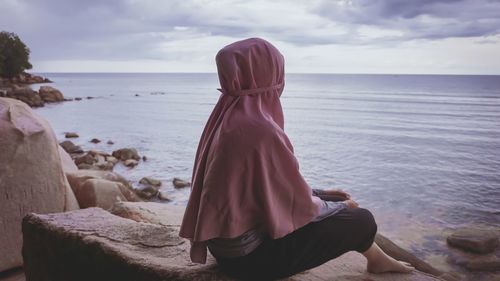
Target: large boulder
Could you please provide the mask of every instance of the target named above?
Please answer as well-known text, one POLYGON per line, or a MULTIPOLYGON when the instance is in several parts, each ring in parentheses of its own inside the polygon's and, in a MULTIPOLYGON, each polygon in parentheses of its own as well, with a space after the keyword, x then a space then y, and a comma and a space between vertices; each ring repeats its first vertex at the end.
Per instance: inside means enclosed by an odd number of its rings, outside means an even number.
POLYGON ((64 97, 62 93, 57 89, 54 88, 50 86, 41 86, 39 90, 39 94, 42 100, 49 103, 52 102, 59 102, 64 101, 64 97))
POLYGON ((123 149, 119 149, 112 152, 112 156, 113 156, 118 159, 124 161, 131 159, 136 161, 140 160, 140 157, 136 149, 134 148, 121 148, 123 149))
POLYGON ((67 173, 67 177, 73 191, 81 208, 96 207, 107 209, 111 208, 116 202, 125 201, 130 201, 135 202, 141 200, 135 193, 127 180, 118 174, 111 172, 92 170, 77 170, 79 171, 67 173))
POLYGON ((0 211, 1 215, 0 226, 1 237, 0 242, 0 272, 8 269, 22 265, 21 248, 22 244, 21 229, 21 219, 29 212, 45 213, 60 212, 77 208, 71 199, 72 195, 65 176, 61 162, 57 141, 54 133, 48 122, 30 109, 25 103, 9 98, 0 98, 0 184, 2 195, 0 199, 0 211))
POLYGON ((14 88, 7 92, 7 96, 21 101, 27 104, 31 107, 39 107, 44 106, 44 102, 41 98, 37 92, 28 87, 14 87, 14 88))
POLYGON ((491 230, 476 228, 461 228, 457 229, 447 237, 447 241, 448 245, 459 248, 463 250, 469 251, 474 253, 485 254, 494 252, 499 245, 499 236, 495 231, 491 230))
MULTIPOLYGON (((23 233, 24 241, 23 254, 27 280, 33 281, 86 280, 106 281, 113 280, 127 281, 138 280, 158 281, 173 280, 232 280, 218 269, 213 257, 209 256, 206 265, 193 264, 189 258, 189 241, 179 238, 178 234, 179 228, 174 222, 158 224, 138 222, 113 215, 99 208, 89 208, 71 212, 45 215, 31 214, 26 216, 23 221, 23 233)), ((389 280, 407 281, 411 280, 432 281, 440 279, 416 271, 410 274, 400 274, 390 273, 377 275, 366 273, 366 262, 360 254, 352 252, 316 268, 294 276, 285 280, 345 280, 356 281, 369 280, 376 281, 389 280)), ((164 209, 169 213, 172 209, 164 209)), ((183 216, 181 211, 177 216, 183 216)))

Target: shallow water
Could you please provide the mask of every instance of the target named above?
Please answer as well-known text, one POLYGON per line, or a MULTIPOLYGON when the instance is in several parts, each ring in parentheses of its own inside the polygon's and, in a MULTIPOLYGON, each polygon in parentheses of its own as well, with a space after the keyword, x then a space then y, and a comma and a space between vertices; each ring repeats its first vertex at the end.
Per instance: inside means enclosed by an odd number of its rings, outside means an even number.
MULTIPOLYGON (((281 99, 285 115, 285 129, 293 144, 304 177, 313 188, 340 187, 351 193, 360 204, 380 216, 394 215, 394 220, 383 219, 380 227, 390 233, 410 222, 437 229, 450 228, 466 224, 500 226, 500 76, 352 75, 289 74, 286 78, 286 87, 281 99)), ((219 96, 217 75, 213 74, 43 74, 56 82, 52 86, 61 90, 68 98, 93 96, 97 98, 51 105, 35 110, 50 121, 61 141, 65 131, 76 131, 81 137, 74 141, 87 149, 94 148, 109 151, 123 147, 136 147, 141 155, 146 155, 149 159, 132 170, 119 165, 115 170, 136 183, 142 176, 152 176, 164 181, 165 188, 177 204, 186 204, 189 189, 175 190, 170 182, 174 176, 190 180, 194 156, 199 138, 209 114, 219 96), (102 143, 95 145, 88 141, 95 137, 101 139, 102 143), (106 140, 113 140, 115 145, 107 145, 106 140)), ((424 239, 423 234, 414 239, 424 239)))

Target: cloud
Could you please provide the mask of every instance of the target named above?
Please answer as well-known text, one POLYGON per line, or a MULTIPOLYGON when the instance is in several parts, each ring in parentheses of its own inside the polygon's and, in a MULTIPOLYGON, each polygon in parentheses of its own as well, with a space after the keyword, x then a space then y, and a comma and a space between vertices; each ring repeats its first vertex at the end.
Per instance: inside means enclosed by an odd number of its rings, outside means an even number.
POLYGON ((431 40, 462 37, 486 37, 500 34, 500 2, 487 0, 358 0, 326 1, 322 0, 311 11, 334 22, 341 23, 352 27, 354 33, 359 34, 359 30, 365 27, 371 27, 383 31, 399 31, 398 35, 386 36, 382 39, 401 42, 418 39, 426 39, 431 40))

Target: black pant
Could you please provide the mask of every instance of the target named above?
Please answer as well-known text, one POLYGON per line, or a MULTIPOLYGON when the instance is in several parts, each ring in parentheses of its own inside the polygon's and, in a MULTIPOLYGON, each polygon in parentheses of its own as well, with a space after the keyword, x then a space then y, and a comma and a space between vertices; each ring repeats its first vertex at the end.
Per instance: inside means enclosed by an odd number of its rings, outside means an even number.
POLYGON ((369 249, 373 243, 377 228, 373 215, 368 210, 361 208, 345 209, 336 214, 321 221, 310 223, 279 239, 267 239, 252 252, 245 256, 233 258, 216 258, 220 267, 231 276, 239 279, 250 280, 270 280, 287 277, 311 268, 316 267, 349 251, 363 252, 369 249))

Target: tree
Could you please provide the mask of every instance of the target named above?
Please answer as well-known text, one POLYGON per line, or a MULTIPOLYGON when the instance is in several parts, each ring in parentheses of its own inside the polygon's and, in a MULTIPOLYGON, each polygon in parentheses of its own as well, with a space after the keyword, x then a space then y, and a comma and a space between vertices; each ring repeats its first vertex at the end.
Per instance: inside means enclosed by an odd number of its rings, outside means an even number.
POLYGON ((0 76, 11 78, 22 72, 27 69, 31 69, 33 67, 29 62, 29 57, 30 51, 28 47, 24 44, 18 36, 14 33, 3 31, 0 34, 0 76))

